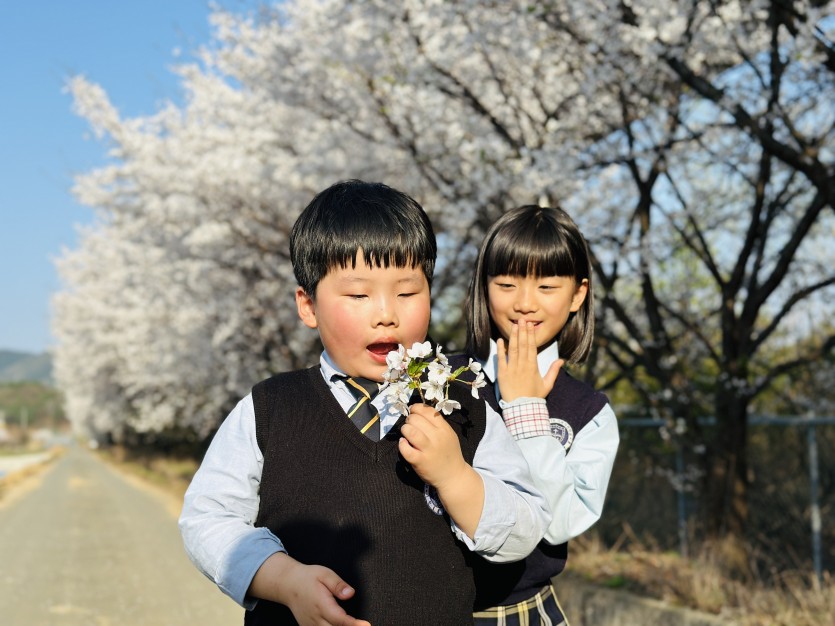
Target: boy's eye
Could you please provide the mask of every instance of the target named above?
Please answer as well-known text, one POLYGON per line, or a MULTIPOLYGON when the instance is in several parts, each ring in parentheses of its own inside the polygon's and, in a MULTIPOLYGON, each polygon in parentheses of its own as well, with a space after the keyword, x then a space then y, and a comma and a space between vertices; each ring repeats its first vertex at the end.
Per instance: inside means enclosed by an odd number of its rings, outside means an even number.
POLYGON ((367 295, 363 294, 347 294, 349 298, 357 300, 363 299, 367 297, 367 295))
POLYGON ((399 297, 410 297, 416 295, 416 293, 412 292, 406 292, 398 294, 399 297))

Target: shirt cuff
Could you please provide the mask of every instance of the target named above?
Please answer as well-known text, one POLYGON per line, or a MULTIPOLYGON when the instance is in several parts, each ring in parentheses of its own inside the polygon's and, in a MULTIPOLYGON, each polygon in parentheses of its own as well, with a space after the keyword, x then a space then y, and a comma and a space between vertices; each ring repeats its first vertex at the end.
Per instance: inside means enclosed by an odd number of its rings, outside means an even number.
POLYGON ((527 438, 551 435, 550 420, 546 401, 542 398, 534 398, 526 397, 516 399, 509 403, 501 402, 502 417, 509 432, 515 440, 527 439, 527 438))
MULTIPOLYGON (((478 472, 483 482, 484 488, 484 504, 479 522, 472 540, 450 519, 451 527, 455 536, 470 550, 490 560, 501 550, 515 526, 517 521, 516 503, 512 492, 504 482, 494 477, 486 476, 478 472)), ((518 560, 528 555, 529 551, 520 555, 512 555, 505 560, 518 560)))
POLYGON ((216 574, 215 581, 221 590, 244 608, 250 610, 256 605, 257 599, 247 595, 248 589, 257 571, 266 560, 274 553, 286 551, 278 538, 265 528, 257 528, 234 543, 230 550, 225 554, 216 574))

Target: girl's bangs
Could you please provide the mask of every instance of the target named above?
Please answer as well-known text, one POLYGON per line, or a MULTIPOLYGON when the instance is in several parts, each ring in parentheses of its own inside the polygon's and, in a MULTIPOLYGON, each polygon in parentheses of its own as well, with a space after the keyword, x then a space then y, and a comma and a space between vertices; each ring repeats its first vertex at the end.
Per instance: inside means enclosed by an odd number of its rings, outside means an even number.
POLYGON ((569 276, 576 277, 576 266, 568 244, 565 239, 553 233, 544 233, 542 228, 534 231, 526 230, 516 233, 498 233, 492 243, 485 260, 487 275, 492 276, 501 275, 542 277, 547 276, 569 276))

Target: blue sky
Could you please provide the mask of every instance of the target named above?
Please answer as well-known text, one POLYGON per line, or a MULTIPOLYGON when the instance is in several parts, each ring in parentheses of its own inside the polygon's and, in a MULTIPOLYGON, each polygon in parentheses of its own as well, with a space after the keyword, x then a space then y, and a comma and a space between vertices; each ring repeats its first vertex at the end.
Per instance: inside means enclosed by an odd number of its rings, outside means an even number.
MULTIPOLYGON (((4 95, 0 99, 0 349, 41 352, 55 344, 50 332, 50 295, 60 287, 53 261, 65 247, 74 248, 77 242, 76 225, 92 221, 92 210, 76 204, 70 192, 74 174, 86 172, 105 162, 105 146, 93 138, 85 121, 73 115, 71 98, 63 89, 68 76, 82 74, 103 87, 123 116, 150 115, 165 99, 179 101, 179 84, 170 66, 192 58, 191 53, 210 39, 209 0, 33 0, 29 2, 0 1, 0 83, 4 95)), ((230 0, 218 3, 234 10, 246 11, 246 0, 230 0)))

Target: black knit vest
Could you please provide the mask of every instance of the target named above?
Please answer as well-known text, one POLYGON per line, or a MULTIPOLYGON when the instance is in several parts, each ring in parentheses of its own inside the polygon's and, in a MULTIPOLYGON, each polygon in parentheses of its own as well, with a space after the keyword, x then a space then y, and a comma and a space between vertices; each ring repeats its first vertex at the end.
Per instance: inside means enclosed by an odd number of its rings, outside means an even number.
MULTIPOLYGON (((282 540, 290 556, 303 563, 330 567, 357 591, 354 597, 342 604, 350 616, 368 620, 376 626, 455 626, 472 623, 472 608, 475 594, 473 575, 465 557, 466 547, 451 534, 448 517, 434 514, 425 502, 423 482, 400 456, 397 448, 402 417, 380 442, 373 442, 358 431, 327 387, 319 367, 282 374, 261 382, 253 388, 257 440, 264 457, 257 526, 266 526, 282 540)), ((452 384, 450 393, 463 407, 446 418, 458 435, 465 460, 470 464, 485 430, 485 404, 470 397, 467 386, 452 384)), ((290 611, 283 605, 261 600, 245 617, 247 626, 297 624, 290 611)))
MULTIPOLYGON (((476 555, 472 556, 477 590, 476 609, 513 604, 532 597, 565 568, 568 552, 568 544, 551 545, 542 541, 526 559, 512 563, 498 564, 488 562, 476 555)), ((587 384, 572 377, 562 369, 554 386, 546 401, 553 428, 557 419, 556 427, 565 432, 565 423, 569 426, 574 436, 598 414, 608 402, 608 398, 587 384)), ((494 386, 489 384, 480 389, 481 397, 501 414, 494 386)), ((468 362, 467 356, 457 355, 448 359, 453 369, 468 362)))

